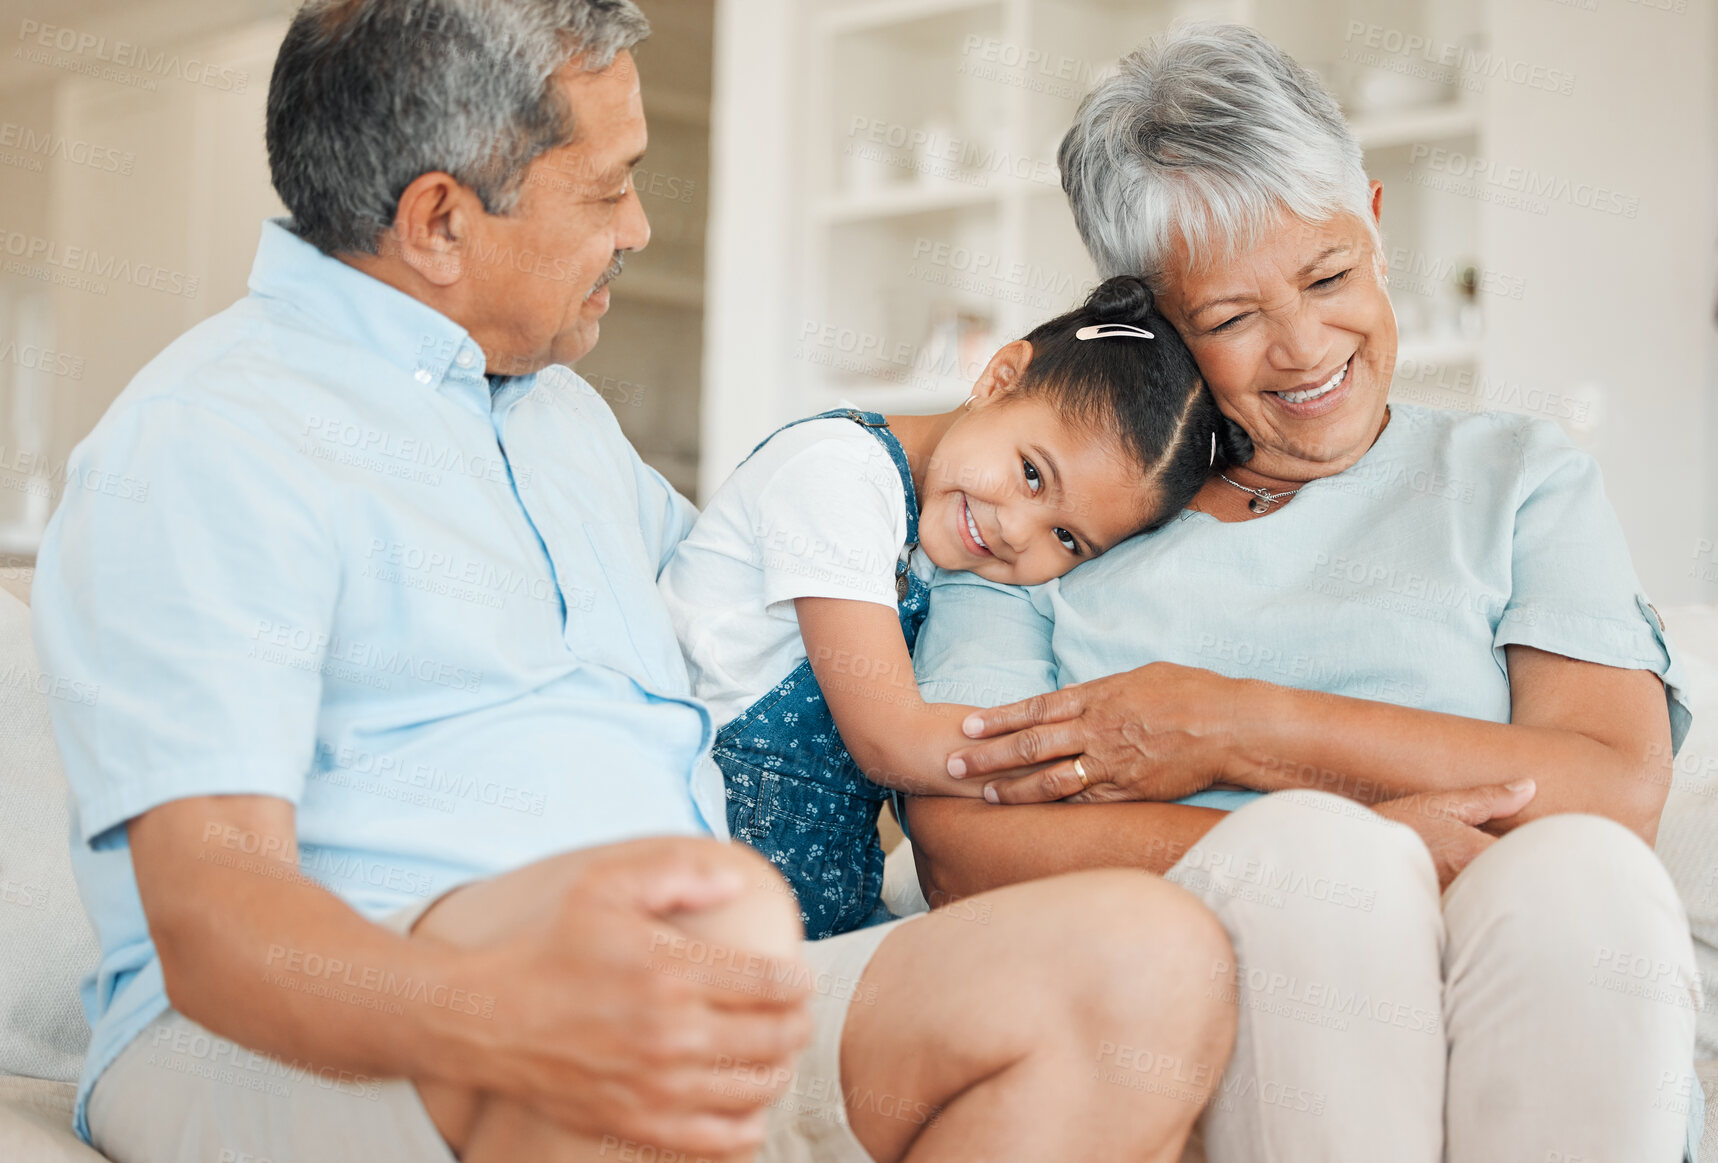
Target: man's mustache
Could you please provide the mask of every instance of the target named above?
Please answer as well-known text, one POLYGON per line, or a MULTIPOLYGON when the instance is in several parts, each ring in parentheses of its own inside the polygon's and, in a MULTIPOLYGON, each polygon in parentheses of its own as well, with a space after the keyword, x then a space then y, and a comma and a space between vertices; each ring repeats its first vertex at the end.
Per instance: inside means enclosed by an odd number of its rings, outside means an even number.
POLYGON ((623 269, 625 252, 616 251, 609 265, 593 286, 587 297, 594 294, 615 279, 619 277, 623 269))

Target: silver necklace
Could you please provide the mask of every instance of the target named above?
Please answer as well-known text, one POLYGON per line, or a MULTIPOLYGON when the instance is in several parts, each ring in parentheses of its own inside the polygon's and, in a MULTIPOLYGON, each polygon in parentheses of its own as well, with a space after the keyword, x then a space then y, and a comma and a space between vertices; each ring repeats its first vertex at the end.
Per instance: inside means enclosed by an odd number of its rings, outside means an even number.
POLYGON ((1224 472, 1217 473, 1223 480, 1241 491, 1251 494, 1253 498, 1249 503, 1250 510, 1256 514, 1263 514, 1269 511, 1271 506, 1282 501, 1298 492, 1300 488, 1279 492, 1273 492, 1260 488, 1252 488, 1241 484, 1228 477, 1224 472))

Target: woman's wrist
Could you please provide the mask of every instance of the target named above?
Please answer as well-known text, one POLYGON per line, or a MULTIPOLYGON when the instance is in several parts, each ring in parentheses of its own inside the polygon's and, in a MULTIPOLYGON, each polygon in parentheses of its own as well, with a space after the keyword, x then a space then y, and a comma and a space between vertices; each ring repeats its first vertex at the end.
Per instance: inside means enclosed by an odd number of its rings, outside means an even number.
POLYGON ((1275 791, 1299 785, 1293 778, 1296 765, 1284 759, 1281 727, 1295 716, 1295 690, 1255 679, 1223 679, 1226 685, 1221 703, 1226 725, 1220 737, 1221 757, 1219 765, 1221 781, 1263 792, 1275 791))

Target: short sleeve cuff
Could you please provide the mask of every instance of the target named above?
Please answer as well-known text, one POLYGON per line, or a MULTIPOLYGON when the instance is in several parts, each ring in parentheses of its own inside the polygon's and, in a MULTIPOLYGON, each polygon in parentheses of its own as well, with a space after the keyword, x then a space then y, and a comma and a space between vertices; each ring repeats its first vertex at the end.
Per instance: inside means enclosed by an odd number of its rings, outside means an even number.
POLYGON ((1500 665, 1505 665, 1503 647, 1519 644, 1582 661, 1623 669, 1652 671, 1664 684, 1671 731, 1673 753, 1681 747, 1693 720, 1682 672, 1664 632, 1662 621, 1643 595, 1636 594, 1639 619, 1619 620, 1601 618, 1528 604, 1514 605, 1505 610, 1493 639, 1500 665))
POLYGON ((185 773, 170 779, 157 777, 115 780, 116 784, 108 793, 80 800, 77 819, 80 839, 96 851, 115 847, 118 828, 153 809, 178 800, 213 795, 243 795, 276 798, 297 805, 302 797, 304 778, 283 772, 277 767, 251 770, 235 767, 185 773))
POLYGON ((929 679, 920 683, 921 696, 926 702, 949 703, 982 707, 994 707, 1014 703, 1055 689, 1055 680, 1011 675, 1002 667, 986 668, 982 684, 954 678, 929 679))
POLYGON ((813 569, 773 570, 765 576, 764 597, 766 608, 804 598, 822 598, 866 602, 894 609, 898 604, 891 577, 888 584, 880 584, 881 579, 856 578, 831 572, 820 573, 813 569))

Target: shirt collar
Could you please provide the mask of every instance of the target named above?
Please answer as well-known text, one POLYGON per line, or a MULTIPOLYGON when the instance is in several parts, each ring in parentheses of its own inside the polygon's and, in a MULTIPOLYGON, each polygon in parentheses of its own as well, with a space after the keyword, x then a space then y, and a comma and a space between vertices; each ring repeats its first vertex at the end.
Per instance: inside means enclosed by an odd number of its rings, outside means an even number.
POLYGON ((294 233, 290 218, 266 219, 248 284, 252 293, 285 301, 313 318, 330 334, 351 341, 401 368, 426 388, 435 389, 445 379, 469 380, 485 386, 486 356, 464 328, 430 306, 317 249, 294 233))

